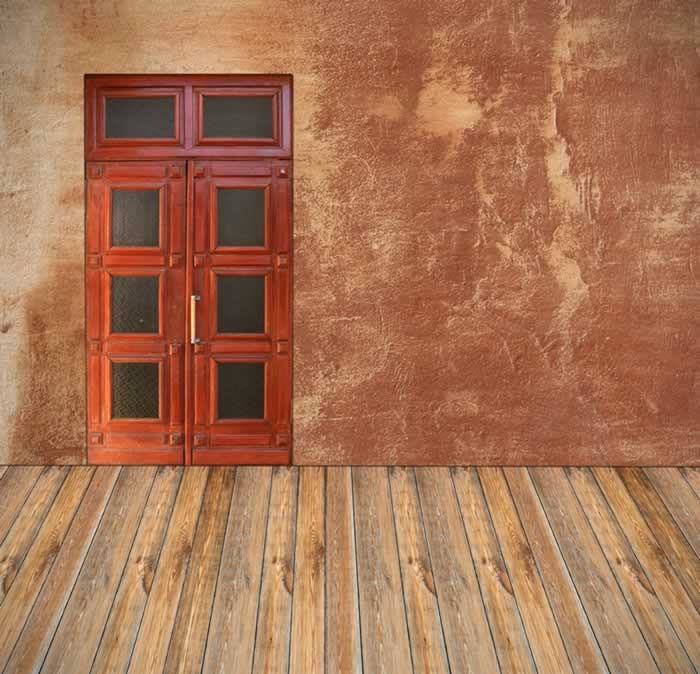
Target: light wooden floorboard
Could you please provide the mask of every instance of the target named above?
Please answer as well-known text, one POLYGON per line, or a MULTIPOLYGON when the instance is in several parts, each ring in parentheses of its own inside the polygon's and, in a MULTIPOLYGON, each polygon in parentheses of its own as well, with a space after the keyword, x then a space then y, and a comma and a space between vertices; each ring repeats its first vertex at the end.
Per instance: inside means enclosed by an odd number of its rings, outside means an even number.
POLYGON ((83 564, 43 664, 44 669, 55 674, 79 674, 89 672, 130 550, 155 474, 155 468, 124 467, 120 474, 83 564))
POLYGON ((415 674, 439 674, 449 672, 441 620, 428 548, 424 530, 414 471, 408 468, 389 468, 390 482, 397 538, 413 664, 415 674))
POLYGON ((479 475, 503 558, 511 580, 511 585, 518 605, 530 646, 539 674, 563 674, 572 672, 568 656, 531 550, 501 468, 479 468, 479 475))
POLYGON ((156 476, 114 600, 92 668, 93 674, 119 674, 126 672, 138 633, 145 606, 152 587, 164 538, 182 476, 182 468, 161 467, 156 476))
POLYGON ((298 468, 277 467, 273 469, 269 512, 255 643, 253 672, 270 674, 289 671, 290 631, 294 578, 298 488, 298 468))
MULTIPOLYGON (((15 606, 9 613, 14 616, 32 608, 5 671, 32 673, 39 671, 86 555, 121 469, 113 467, 98 470, 85 467, 75 467, 66 479, 27 556, 22 569, 8 595, 2 609, 10 608, 12 600, 17 600, 15 606), (34 604, 27 606, 28 593, 37 597, 34 604)), ((11 643, 15 640, 0 638, 0 643, 11 643)), ((0 664, 5 664, 1 657, 0 664)))
POLYGON ((42 468, 37 466, 11 466, 0 480, 0 503, 2 507, 0 511, 0 543, 4 540, 10 530, 17 515, 42 472, 42 468))
POLYGON ((624 484, 669 560, 689 595, 697 611, 700 612, 700 558, 692 549, 686 538, 642 468, 619 468, 618 472, 624 484))
POLYGON ((192 549, 191 557, 166 660, 165 672, 184 674, 201 671, 209 628, 211 612, 221 561, 221 556, 235 478, 235 470, 231 468, 211 468, 192 549))
POLYGON ((551 525, 609 667, 614 673, 645 674, 658 671, 656 664, 619 587, 613 573, 571 485, 564 470, 556 468, 532 468, 530 472, 551 525))
POLYGON ((475 673, 500 671, 491 630, 487 618, 482 597, 483 591, 479 584, 468 542, 466 538, 464 525, 449 469, 441 468, 415 468, 417 483, 432 566, 433 577, 441 614, 449 663, 452 671, 475 673))
POLYGON ((700 663, 700 562, 693 543, 700 515, 697 472, 693 469, 429 468, 148 467, 0 468, 0 525, 0 672, 7 674, 142 674, 263 674, 366 674, 601 673, 694 672, 700 663))
POLYGON ((70 469, 65 467, 52 467, 46 469, 25 502, 22 509, 0 547, 0 604, 2 603, 14 580, 23 562, 24 558, 70 469))
POLYGON ((697 555, 700 555, 700 520, 697 516, 697 497, 688 483, 677 468, 662 467, 664 468, 647 468, 645 471, 654 485, 681 530, 697 555))
POLYGON ((296 674, 315 674, 323 671, 325 660, 325 640, 324 636, 325 612, 325 468, 315 467, 303 471, 300 479, 296 528, 297 532, 292 610, 289 672, 296 674))
POLYGON ((191 552, 196 528, 207 483, 209 468, 190 468, 185 472, 160 556, 158 569, 163 573, 156 573, 148 598, 128 671, 132 674, 163 671, 168 649, 191 552))
POLYGON ((205 651, 203 671, 209 674, 236 674, 251 672, 255 642, 255 629, 269 507, 271 480, 271 468, 242 467, 237 469, 222 555, 222 559, 210 623, 209 635, 205 651))
POLYGON ((537 672, 513 588, 510 575, 505 564, 484 498, 476 468, 454 471, 453 478, 472 555, 476 565, 478 578, 500 665, 503 672, 537 672))
POLYGON ((573 669, 578 674, 593 674, 606 673, 608 669, 581 601, 539 499, 527 469, 523 468, 504 468, 504 472, 537 565, 573 669))
POLYGON ((327 469, 325 534, 326 538, 326 609, 325 614, 326 672, 362 672, 361 638, 359 618, 359 596, 356 571, 357 567, 354 519, 354 505, 351 468, 327 469))
POLYGON ((616 521, 589 468, 573 468, 566 471, 579 501, 596 536, 602 551, 606 558, 642 634, 660 670, 666 672, 690 673, 694 669, 664 610, 646 574, 616 521))

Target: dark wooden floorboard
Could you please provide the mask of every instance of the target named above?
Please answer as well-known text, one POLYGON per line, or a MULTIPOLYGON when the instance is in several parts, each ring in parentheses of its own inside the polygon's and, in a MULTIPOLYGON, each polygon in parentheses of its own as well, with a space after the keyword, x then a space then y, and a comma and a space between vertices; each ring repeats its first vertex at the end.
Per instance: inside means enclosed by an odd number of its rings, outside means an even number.
POLYGON ((697 554, 700 517, 700 474, 696 469, 426 468, 232 468, 0 467, 0 672, 7 674, 142 674, 262 674, 405 674, 545 672, 605 673, 694 672, 700 665, 700 561, 697 554))

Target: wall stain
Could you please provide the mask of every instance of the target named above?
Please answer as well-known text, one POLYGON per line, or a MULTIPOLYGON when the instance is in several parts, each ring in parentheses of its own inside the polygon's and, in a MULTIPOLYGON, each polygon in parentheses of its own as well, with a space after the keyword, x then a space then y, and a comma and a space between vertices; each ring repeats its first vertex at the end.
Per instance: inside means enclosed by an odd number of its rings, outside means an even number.
POLYGON ((9 448, 9 462, 14 463, 84 463, 85 432, 83 425, 75 422, 84 418, 84 384, 85 360, 84 356, 83 279, 84 271, 81 265, 65 260, 66 251, 57 250, 57 260, 51 264, 43 279, 25 294, 22 301, 24 316, 24 344, 18 355, 17 372, 17 407, 9 448))

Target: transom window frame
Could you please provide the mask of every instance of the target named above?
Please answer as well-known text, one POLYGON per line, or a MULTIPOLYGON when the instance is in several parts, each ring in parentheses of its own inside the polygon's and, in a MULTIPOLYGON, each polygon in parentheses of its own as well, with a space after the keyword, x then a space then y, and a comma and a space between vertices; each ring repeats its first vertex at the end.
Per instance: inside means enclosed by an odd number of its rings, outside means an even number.
POLYGON ((292 75, 85 75, 85 156, 86 160, 204 158, 292 158, 292 75), (207 96, 227 96, 270 97, 272 102, 273 133, 271 138, 214 138, 203 135, 203 99, 207 96), (106 133, 106 98, 141 98, 150 97, 174 97, 174 117, 175 135, 171 138, 107 138, 106 133))

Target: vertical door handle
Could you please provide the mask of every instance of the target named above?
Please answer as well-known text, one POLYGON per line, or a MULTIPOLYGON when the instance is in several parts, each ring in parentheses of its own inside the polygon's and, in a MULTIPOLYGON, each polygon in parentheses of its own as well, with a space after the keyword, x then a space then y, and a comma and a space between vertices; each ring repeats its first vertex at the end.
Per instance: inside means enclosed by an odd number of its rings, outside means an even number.
POLYGON ((200 295, 193 294, 190 298, 190 338, 191 344, 196 344, 201 341, 199 337, 197 337, 196 322, 196 302, 200 300, 200 295))

